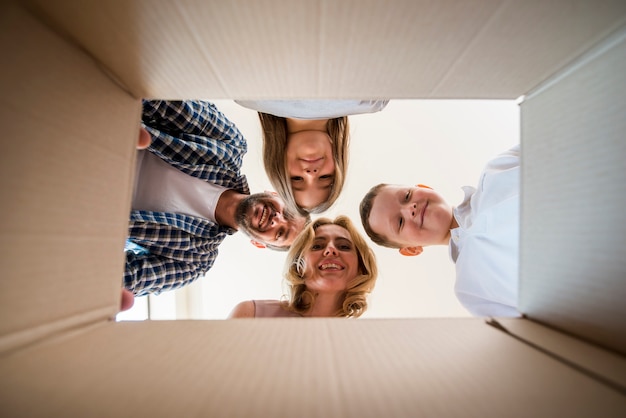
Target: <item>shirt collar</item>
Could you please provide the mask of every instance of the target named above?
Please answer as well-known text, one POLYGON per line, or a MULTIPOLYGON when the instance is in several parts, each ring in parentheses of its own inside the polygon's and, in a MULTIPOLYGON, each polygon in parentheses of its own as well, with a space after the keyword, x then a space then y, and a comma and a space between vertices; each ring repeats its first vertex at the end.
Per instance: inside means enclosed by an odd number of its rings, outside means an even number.
POLYGON ((477 190, 473 187, 469 186, 463 186, 462 189, 464 193, 464 198, 462 202, 453 209, 453 215, 459 227, 452 229, 449 246, 449 253, 452 260, 456 263, 459 253, 459 243, 462 231, 464 229, 471 227, 472 220, 471 215, 471 199, 477 190))

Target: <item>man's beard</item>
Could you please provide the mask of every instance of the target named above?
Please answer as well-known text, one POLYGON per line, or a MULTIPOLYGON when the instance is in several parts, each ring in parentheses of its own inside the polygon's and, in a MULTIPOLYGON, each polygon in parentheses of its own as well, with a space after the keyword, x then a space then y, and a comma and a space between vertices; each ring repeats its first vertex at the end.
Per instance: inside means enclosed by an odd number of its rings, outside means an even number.
MULTIPOLYGON (((258 227, 252 225, 252 220, 248 213, 253 206, 257 204, 269 205, 275 211, 275 197, 268 193, 256 193, 246 197, 241 201, 236 210, 235 216, 235 220, 239 228, 244 232, 254 238, 258 238, 258 227)), ((282 215, 286 220, 291 221, 295 219, 295 217, 293 213, 285 207, 282 211, 282 215)))

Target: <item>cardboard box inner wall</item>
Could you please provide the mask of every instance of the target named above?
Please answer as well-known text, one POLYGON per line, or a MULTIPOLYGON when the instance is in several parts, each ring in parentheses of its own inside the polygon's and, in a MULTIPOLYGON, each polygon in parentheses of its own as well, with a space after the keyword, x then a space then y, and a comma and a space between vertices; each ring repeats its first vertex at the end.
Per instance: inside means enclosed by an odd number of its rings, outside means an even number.
POLYGON ((521 106, 523 153, 522 175, 520 309, 534 319, 582 337, 626 355, 626 304, 620 301, 626 300, 626 227, 624 211, 626 204, 626 186, 623 161, 626 156, 626 81, 626 30, 621 30, 613 35, 535 91, 530 93, 521 106))
POLYGON ((1 48, 9 59, 3 68, 2 91, 3 148, 0 180, 3 197, 2 214, 2 303, 0 307, 2 345, 7 346, 81 324, 104 320, 114 314, 119 296, 119 281, 110 279, 121 276, 121 251, 126 230, 124 218, 128 216, 129 190, 134 149, 131 139, 136 136, 141 110, 140 102, 121 89, 101 69, 95 61, 22 9, 4 9, 2 16, 1 48))

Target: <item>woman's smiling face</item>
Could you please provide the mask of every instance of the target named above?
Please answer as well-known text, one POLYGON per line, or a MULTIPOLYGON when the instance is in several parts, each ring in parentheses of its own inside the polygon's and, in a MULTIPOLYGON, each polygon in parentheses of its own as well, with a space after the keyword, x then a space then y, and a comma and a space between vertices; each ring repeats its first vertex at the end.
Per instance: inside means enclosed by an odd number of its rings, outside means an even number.
POLYGON ((304 259, 306 264, 305 281, 308 290, 318 293, 334 293, 346 291, 349 282, 359 274, 359 263, 357 251, 349 232, 341 226, 333 224, 326 224, 318 227, 315 232, 315 237, 310 247, 304 252, 304 259))

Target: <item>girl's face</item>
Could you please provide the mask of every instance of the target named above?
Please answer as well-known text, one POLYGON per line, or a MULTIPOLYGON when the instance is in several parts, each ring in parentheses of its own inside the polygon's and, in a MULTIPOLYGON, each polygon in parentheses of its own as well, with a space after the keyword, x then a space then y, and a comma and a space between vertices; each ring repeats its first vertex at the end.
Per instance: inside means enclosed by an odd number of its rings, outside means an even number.
POLYGON ((319 130, 304 130, 289 135, 286 149, 287 169, 296 203, 300 208, 311 209, 326 201, 330 195, 335 176, 335 166, 332 149, 331 140, 327 133, 319 130))
POLYGON ((349 232, 341 226, 333 224, 327 224, 316 228, 315 237, 310 247, 304 253, 304 258, 306 265, 305 282, 308 290, 319 293, 331 293, 344 292, 347 288, 348 283, 359 274, 359 264, 357 251, 349 232))

